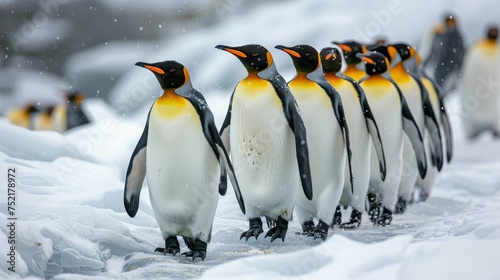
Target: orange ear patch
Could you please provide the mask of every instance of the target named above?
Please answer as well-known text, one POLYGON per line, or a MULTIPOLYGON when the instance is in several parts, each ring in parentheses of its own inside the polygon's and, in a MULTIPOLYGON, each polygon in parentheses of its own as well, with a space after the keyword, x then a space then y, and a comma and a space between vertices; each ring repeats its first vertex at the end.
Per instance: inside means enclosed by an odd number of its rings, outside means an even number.
POLYGON ((397 52, 397 51, 395 47, 391 46, 388 47, 388 52, 391 58, 392 61, 396 56, 397 52))
POLYGON ((269 66, 273 63, 273 58, 270 52, 267 52, 266 55, 268 67, 269 66))
POLYGON ((293 56, 293 57, 300 58, 301 58, 301 55, 297 52, 293 50, 285 48, 283 48, 283 52, 284 51, 289 54, 293 56))
POLYGON ((190 80, 190 76, 188 71, 186 67, 183 68, 183 69, 185 80, 184 84, 188 82, 190 80))
POLYGON ((338 46, 343 50, 346 52, 352 52, 352 48, 350 46, 343 44, 339 44, 338 46))
POLYGON ((158 74, 165 74, 165 73, 161 68, 155 67, 156 66, 145 65, 144 67, 158 74))
POLYGON ((240 51, 228 48, 225 49, 225 50, 239 57, 246 58, 247 58, 247 55, 244 53, 240 51))
POLYGON ((374 61, 371 59, 367 57, 361 57, 362 60, 369 64, 374 64, 374 61))

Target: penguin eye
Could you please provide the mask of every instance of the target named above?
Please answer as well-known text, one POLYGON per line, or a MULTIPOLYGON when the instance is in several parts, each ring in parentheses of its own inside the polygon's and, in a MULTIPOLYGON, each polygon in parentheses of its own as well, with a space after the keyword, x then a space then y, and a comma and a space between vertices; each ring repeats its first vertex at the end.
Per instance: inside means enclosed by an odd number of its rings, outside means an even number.
POLYGON ((310 53, 305 53, 305 56, 310 56, 312 54, 310 53))
POLYGON ((170 71, 169 72, 173 73, 174 71, 175 73, 176 69, 172 68, 168 70, 170 71))
POLYGON ((253 53, 251 55, 254 57, 256 57, 260 54, 256 53, 253 53))

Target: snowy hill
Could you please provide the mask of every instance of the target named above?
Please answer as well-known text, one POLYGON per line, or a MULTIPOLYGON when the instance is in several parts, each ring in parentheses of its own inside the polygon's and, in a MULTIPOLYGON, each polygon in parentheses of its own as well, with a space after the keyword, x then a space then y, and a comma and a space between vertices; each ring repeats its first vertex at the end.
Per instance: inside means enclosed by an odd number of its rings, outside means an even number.
MULTIPOLYGON (((7 192, 5 188, 0 195, 0 216, 5 225, 0 227, 1 261, 0 279, 34 278, 75 279, 141 279, 152 278, 253 279, 257 278, 344 279, 498 279, 500 251, 500 143, 487 135, 471 143, 464 139, 456 95, 449 98, 447 104, 454 130, 455 154, 452 164, 444 166, 428 202, 411 205, 406 214, 395 216, 392 225, 384 228, 373 226, 365 215, 361 228, 356 231, 332 230, 326 243, 294 234, 301 230, 297 221, 291 221, 285 243, 262 238, 239 241, 239 234, 247 228, 247 222, 241 213, 231 189, 220 199, 213 227, 213 235, 205 261, 192 261, 179 255, 175 257, 152 252, 163 241, 151 208, 146 188, 143 192, 138 214, 133 220, 126 214, 123 204, 123 180, 128 160, 143 128, 147 110, 160 90, 150 72, 131 66, 110 94, 112 106, 96 99, 88 99, 85 105, 94 122, 62 135, 51 132, 35 132, 12 126, 0 118, 0 184, 6 185, 8 168, 16 169, 16 210, 13 216, 7 211, 7 192), (16 274, 7 270, 10 230, 7 226, 8 217, 16 217, 16 274)), ((458 15, 467 43, 475 40, 483 33, 486 25, 497 20, 498 3, 485 0, 477 1, 472 5, 466 1, 405 1, 391 0, 382 4, 372 1, 361 4, 316 1, 283 1, 258 4, 245 13, 227 13, 213 26, 191 30, 158 44, 157 50, 146 53, 148 62, 173 59, 185 64, 190 70, 194 86, 204 93, 219 125, 223 120, 232 88, 244 74, 243 67, 231 56, 212 48, 217 44, 239 45, 252 42, 265 45, 274 55, 278 68, 288 80, 294 75, 289 57, 271 49, 277 44, 308 43, 318 48, 329 45, 330 41, 354 38, 359 30, 369 30, 377 23, 382 34, 394 40, 403 40, 418 45, 424 33, 448 10, 458 15), (382 11, 388 12, 391 19, 379 20, 382 11)), ((110 47, 108 52, 120 52, 120 47, 110 47)))

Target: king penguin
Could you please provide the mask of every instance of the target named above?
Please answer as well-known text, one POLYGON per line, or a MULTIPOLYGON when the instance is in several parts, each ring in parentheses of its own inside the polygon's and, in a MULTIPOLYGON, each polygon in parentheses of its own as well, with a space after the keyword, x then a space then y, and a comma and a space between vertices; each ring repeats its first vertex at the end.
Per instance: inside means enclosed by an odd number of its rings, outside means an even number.
MULTIPOLYGON (((295 209, 304 233, 315 238, 326 240, 328 233, 344 184, 344 169, 346 165, 346 158, 349 157, 348 162, 350 172, 351 151, 349 137, 349 132, 340 95, 324 78, 319 54, 316 49, 308 45, 297 45, 293 47, 287 47, 279 45, 276 48, 285 52, 292 58, 297 74, 288 84, 301 110, 309 142, 309 147, 314 198, 310 200, 302 193, 298 193, 295 209), (314 218, 318 219, 318 224, 314 226, 314 218)), ((348 182, 352 184, 352 172, 346 178, 348 182)))
POLYGON ((55 107, 54 111, 52 115, 52 125, 54 129, 59 132, 63 132, 72 128, 89 123, 87 116, 83 110, 82 105, 84 101, 84 96, 82 92, 74 89, 67 92, 65 96, 66 98, 66 102, 55 107))
POLYGON ((246 216, 249 221, 249 230, 242 233, 240 239, 244 237, 248 240, 252 235, 256 238, 263 232, 261 216, 265 216, 269 227, 274 226, 267 232, 265 237, 271 236, 271 242, 278 238, 284 240, 288 227, 288 223, 292 216, 294 204, 300 184, 307 199, 313 199, 313 192, 306 130, 298 106, 283 77, 277 72, 271 53, 261 45, 252 44, 236 47, 219 45, 215 48, 226 51, 236 56, 245 67, 249 75, 239 82, 234 89, 226 117, 220 132, 224 142, 230 150, 236 173, 246 205, 246 216))
POLYGON ((361 59, 357 57, 357 54, 363 54, 367 52, 365 47, 359 43, 355 41, 351 41, 339 42, 333 41, 332 43, 338 46, 342 49, 347 66, 347 67, 343 73, 347 76, 353 79, 357 82, 367 75, 363 70, 359 68, 361 63, 361 59))
MULTIPOLYGON (((438 92, 442 89, 434 81, 425 76, 422 67, 421 69, 422 60, 418 52, 414 49, 412 50, 416 53, 412 59, 414 62, 409 64, 408 70, 416 79, 421 81, 421 83, 427 92, 430 103, 436 117, 442 137, 444 138, 443 145, 446 146, 446 162, 450 162, 452 157, 453 147, 451 127, 443 99, 443 95, 438 92)), ((439 171, 438 167, 432 154, 433 149, 433 141, 431 141, 430 133, 427 133, 424 142, 426 150, 431 152, 426 153, 427 161, 427 165, 430 166, 424 178, 417 177, 417 181, 415 186, 413 198, 417 199, 417 201, 426 200, 429 196, 432 190, 433 185, 439 171)))
POLYGON ((359 84, 365 92, 367 98, 378 125, 384 128, 380 138, 384 144, 384 150, 387 166, 387 176, 383 182, 378 169, 379 162, 373 147, 370 158, 371 166, 370 185, 368 195, 370 206, 369 210, 372 221, 376 224, 383 226, 390 224, 392 220, 392 214, 395 210, 398 194, 398 190, 401 179, 402 167, 403 132, 408 136, 417 154, 417 162, 420 172, 425 174, 427 167, 422 136, 407 104, 404 96, 388 74, 389 62, 385 56, 376 52, 369 52, 365 55, 357 54, 364 61, 367 77, 361 80, 359 84))
POLYGON ((130 217, 134 217, 138 211, 140 194, 144 179, 147 176, 151 206, 165 242, 165 247, 159 247, 154 251, 176 255, 180 250, 177 234, 182 236, 189 250, 182 254, 189 257, 205 259, 213 221, 218 201, 217 189, 222 196, 226 193, 228 173, 241 209, 245 213, 245 208, 228 154, 216 128, 213 115, 201 93, 192 87, 188 70, 176 61, 164 61, 152 64, 141 62, 135 64, 153 72, 164 92, 154 103, 149 112, 144 130, 132 154, 127 171, 124 194, 124 202, 126 210, 130 217))
POLYGON ((469 139, 473 139, 481 133, 485 131, 491 131, 495 137, 500 137, 500 90, 497 82, 500 76, 500 49, 497 41, 498 37, 498 26, 489 27, 485 38, 471 46, 467 52, 464 63, 463 76, 463 83, 461 93, 461 101, 463 114, 462 118, 466 135, 469 139))
MULTIPOLYGON (((418 78, 410 74, 407 70, 407 65, 415 55, 415 51, 413 47, 405 43, 396 43, 389 46, 389 53, 397 52, 393 62, 393 66, 390 70, 391 77, 401 90, 413 115, 424 140, 424 145, 427 149, 426 152, 432 159, 433 165, 440 171, 443 164, 443 155, 441 134, 439 126, 426 89, 418 78), (432 144, 426 142, 432 142, 432 144)), ((418 167, 415 160, 416 154, 408 137, 404 135, 403 140, 403 172, 398 193, 399 197, 396 209, 396 214, 404 213, 408 204, 413 202, 413 191, 418 178, 423 179, 427 174, 418 173, 418 167)))
POLYGON ((10 122, 11 124, 23 127, 29 129, 34 129, 35 125, 34 123, 36 116, 39 112, 39 110, 33 103, 28 103, 22 108, 13 108, 7 112, 6 117, 10 122))
MULTIPOLYGON (((351 78, 346 76, 340 72, 342 65, 342 56, 337 48, 326 47, 322 49, 320 53, 324 73, 326 79, 340 94, 350 134, 352 154, 352 161, 353 184, 352 189, 349 181, 345 181, 339 205, 346 206, 351 206, 352 210, 349 223, 340 224, 341 216, 337 214, 336 218, 336 222, 341 228, 348 229, 356 229, 361 223, 361 219, 365 206, 365 199, 367 194, 370 176, 370 158, 372 143, 378 158, 379 164, 378 169, 380 173, 381 180, 384 181, 386 174, 386 164, 383 146, 378 126, 367 100, 364 90, 351 78)), ((345 177, 348 178, 349 174, 349 168, 346 163, 345 170, 345 177)), ((340 213, 340 208, 338 208, 336 213, 340 213)))

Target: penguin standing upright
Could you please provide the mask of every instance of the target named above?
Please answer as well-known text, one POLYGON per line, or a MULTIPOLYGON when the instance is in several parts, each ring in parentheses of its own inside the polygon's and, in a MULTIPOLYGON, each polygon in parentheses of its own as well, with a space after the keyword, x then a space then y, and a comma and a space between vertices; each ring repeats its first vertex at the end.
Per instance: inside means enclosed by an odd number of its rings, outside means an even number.
POLYGON ((384 144, 384 150, 387 166, 387 176, 383 182, 378 169, 379 162, 373 147, 370 158, 371 167, 370 185, 368 195, 370 206, 370 215, 374 223, 383 226, 390 224, 397 200, 399 184, 401 180, 402 164, 403 131, 407 134, 417 154, 416 158, 420 172, 425 174, 427 167, 422 137, 403 95, 399 89, 387 74, 389 62, 385 56, 376 52, 370 52, 365 55, 357 54, 364 61, 367 77, 360 81, 360 85, 364 90, 377 124, 384 128, 381 133, 381 139, 384 144), (379 212, 382 206, 382 213, 379 212))
MULTIPOLYGON (((427 91, 420 80, 416 77, 412 76, 407 70, 407 65, 415 55, 415 49, 406 43, 396 43, 387 47, 396 49, 397 56, 390 71, 391 77, 401 90, 407 102, 409 108, 425 141, 432 141, 432 145, 425 143, 423 144, 427 149, 432 148, 432 150, 427 150, 425 154, 432 158, 433 165, 440 171, 443 164, 443 155, 441 135, 439 125, 436 119, 427 91)), ((403 140, 403 172, 398 193, 399 197, 395 213, 400 214, 404 212, 408 204, 413 201, 412 194, 418 178, 423 179, 427 174, 418 174, 418 168, 415 160, 416 154, 408 137, 404 135, 403 140)))
MULTIPOLYGON (((379 161, 379 170, 382 182, 385 180, 386 172, 386 164, 383 145, 378 127, 363 90, 353 79, 346 76, 340 72, 342 65, 342 58, 338 49, 329 47, 321 50, 320 54, 324 73, 326 79, 340 94, 350 134, 352 154, 352 161, 353 185, 351 191, 351 184, 347 179, 344 183, 343 190, 340 201, 340 205, 353 207, 349 223, 340 224, 341 215, 337 214, 336 219, 341 228, 352 229, 359 227, 365 206, 365 199, 367 194, 370 177, 370 161, 371 147, 370 140, 372 142, 379 161)), ((348 178, 349 174, 349 168, 346 163, 345 170, 345 177, 348 178)), ((339 207, 336 213, 340 213, 339 207)))
POLYGON ((497 40, 499 31, 497 26, 492 26, 488 30, 485 38, 476 43, 468 49, 464 63, 463 76, 463 83, 461 92, 462 118, 466 134, 469 139, 473 139, 484 131, 491 131, 495 137, 500 137, 500 90, 497 82, 500 76, 500 49, 497 40))
MULTIPOLYGON (((301 193, 298 194, 295 209, 305 234, 326 240, 328 233, 344 184, 344 169, 346 165, 346 158, 348 157, 349 173, 351 170, 350 166, 351 154, 349 137, 349 132, 340 95, 325 79, 323 75, 320 57, 316 49, 308 45, 297 45, 293 47, 287 47, 279 45, 275 47, 289 54, 298 73, 288 84, 301 110, 303 119, 307 130, 307 137, 310 144, 309 149, 314 197, 311 201, 301 193), (314 226, 314 218, 318 218, 318 224, 314 226)), ((352 184, 352 176, 350 172, 346 180, 352 184)))
POLYGON ((347 76, 353 79, 357 82, 367 75, 363 70, 359 68, 362 61, 356 54, 363 54, 367 51, 365 47, 359 43, 355 41, 351 41, 339 42, 333 41, 332 43, 338 46, 342 49, 345 61, 346 61, 347 67, 343 73, 347 76))
POLYGON ((457 21, 455 15, 449 14, 444 17, 443 26, 436 34, 432 42, 431 51, 424 64, 425 68, 438 84, 440 86, 444 89, 443 92, 445 94, 454 90, 457 82, 461 75, 461 67, 465 52, 465 50, 462 37, 457 25, 457 21))
POLYGON ((63 132, 72 128, 89 123, 88 119, 82 108, 82 105, 84 100, 84 96, 82 92, 73 89, 66 93, 66 102, 55 107, 54 111, 52 115, 53 120, 52 121, 54 129, 59 132, 63 132))
POLYGON ((182 254, 189 257, 205 259, 207 247, 218 200, 217 188, 221 195, 225 194, 227 185, 228 172, 238 201, 243 212, 245 208, 229 158, 214 122, 214 118, 203 96, 192 86, 187 68, 173 60, 150 64, 141 62, 135 64, 153 72, 164 92, 154 103, 150 110, 142 136, 132 154, 127 171, 124 194, 124 205, 130 217, 134 217, 138 210, 140 193, 145 176, 147 177, 151 206, 165 242, 165 247, 159 247, 154 251, 176 255, 180 250, 177 235, 181 235, 190 251, 182 254))
POLYGON ((277 71, 271 53, 261 45, 251 44, 238 47, 232 47, 219 45, 215 48, 226 51, 236 56, 245 67, 249 75, 237 84, 232 95, 226 117, 220 132, 224 142, 230 151, 236 174, 240 184, 242 194, 245 200, 246 216, 249 221, 249 230, 242 233, 240 239, 244 237, 248 240, 252 235, 256 238, 263 232, 261 216, 265 216, 268 220, 268 226, 276 225, 266 233, 266 237, 271 236, 271 242, 280 237, 284 241, 288 226, 288 222, 291 218, 300 184, 307 199, 312 199, 313 195, 306 130, 297 104, 284 79, 277 71))
MULTIPOLYGON (((437 120, 439 127, 442 132, 442 136, 444 139, 443 143, 446 147, 446 162, 451 162, 453 151, 453 141, 451 128, 445 105, 443 100, 444 98, 440 91, 441 89, 437 83, 426 76, 421 67, 422 60, 418 52, 414 49, 415 53, 413 60, 413 63, 409 64, 409 72, 415 77, 420 80, 428 94, 428 98, 430 102, 437 120)), ((429 168, 424 178, 418 177, 416 183, 414 192, 417 191, 417 195, 413 195, 414 198, 425 201, 429 196, 432 190, 433 184, 439 171, 435 163, 432 153, 427 153, 427 164, 432 167, 429 168)), ((433 151, 433 144, 429 132, 424 140, 426 147, 426 151, 433 151)))

